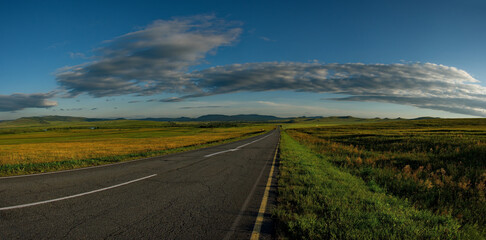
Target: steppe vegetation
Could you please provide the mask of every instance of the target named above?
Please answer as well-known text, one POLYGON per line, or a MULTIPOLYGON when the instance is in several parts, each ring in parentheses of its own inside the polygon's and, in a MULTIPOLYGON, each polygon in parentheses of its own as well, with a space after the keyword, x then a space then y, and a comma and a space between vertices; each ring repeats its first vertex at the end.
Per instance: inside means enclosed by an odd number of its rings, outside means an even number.
POLYGON ((484 239, 486 235, 486 201, 485 197, 486 183, 486 119, 429 119, 427 120, 402 120, 383 123, 361 124, 291 129, 285 130, 292 139, 284 136, 282 141, 281 166, 281 178, 279 183, 280 205, 276 213, 281 221, 282 230, 286 235, 314 239, 323 238, 364 238, 380 236, 390 239, 453 239, 457 238, 472 239, 484 239))
POLYGON ((8 175, 40 172, 102 164, 137 158, 153 156, 193 149, 238 139, 261 133, 271 129, 271 125, 263 125, 239 123, 180 123, 124 120, 88 122, 84 121, 46 121, 24 120, 11 123, 0 124, 0 175, 8 175))

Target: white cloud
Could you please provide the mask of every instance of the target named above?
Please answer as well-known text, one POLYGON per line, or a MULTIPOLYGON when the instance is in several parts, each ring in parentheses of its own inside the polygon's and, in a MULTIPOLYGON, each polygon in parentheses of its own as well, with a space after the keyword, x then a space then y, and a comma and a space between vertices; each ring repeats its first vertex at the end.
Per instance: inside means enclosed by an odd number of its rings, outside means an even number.
POLYGON ((130 94, 148 95, 163 92, 192 92, 198 89, 189 79, 187 68, 200 63, 206 55, 214 52, 218 47, 230 44, 236 40, 242 29, 212 16, 196 16, 185 18, 176 18, 172 20, 158 20, 143 29, 120 36, 105 42, 104 46, 96 50, 96 60, 80 65, 65 67, 58 70, 56 77, 59 84, 73 96, 86 93, 96 97, 130 94))
POLYGON ((267 37, 263 36, 259 37, 261 39, 264 41, 269 42, 275 42, 275 40, 273 40, 267 37))
POLYGON ((256 101, 257 104, 267 106, 274 108, 288 109, 292 110, 309 111, 322 114, 330 111, 332 110, 323 107, 307 106, 302 105, 298 105, 282 103, 277 103, 269 101, 256 101))
POLYGON ((140 30, 126 34, 105 42, 96 52, 96 60, 75 66, 69 66, 58 70, 56 78, 61 87, 67 91, 71 97, 84 93, 99 97, 131 94, 140 95, 152 95, 160 93, 176 93, 181 96, 162 100, 154 99, 149 101, 178 102, 191 98, 246 91, 255 92, 281 90, 305 92, 343 94, 345 97, 333 100, 389 102, 457 113, 481 116, 486 116, 486 88, 465 71, 453 67, 430 63, 383 64, 339 63, 324 64, 316 62, 305 63, 295 62, 271 62, 236 64, 213 67, 197 71, 189 71, 190 67, 204 62, 204 58, 220 47, 234 43, 242 30, 235 25, 211 16, 196 16, 169 20, 159 20, 140 30))
POLYGON ((49 100, 48 99, 53 97, 55 93, 38 93, 30 94, 17 93, 9 95, 0 95, 0 112, 14 111, 21 110, 27 108, 48 108, 52 107, 57 106, 57 102, 49 100))
POLYGON ((402 104, 425 108, 479 116, 485 116, 486 102, 486 88, 479 85, 479 81, 475 79, 465 71, 452 67, 430 63, 398 64, 363 64, 359 63, 339 64, 331 64, 284 62, 266 62, 259 63, 235 64, 210 68, 197 72, 193 72, 193 81, 201 88, 200 92, 180 97, 178 101, 188 98, 243 91, 259 91, 286 90, 306 92, 344 94, 351 97, 338 98, 333 100, 362 101, 376 101, 402 104))
POLYGON ((71 58, 75 59, 76 58, 87 59, 86 55, 84 53, 76 52, 70 52, 68 53, 70 57, 71 58))

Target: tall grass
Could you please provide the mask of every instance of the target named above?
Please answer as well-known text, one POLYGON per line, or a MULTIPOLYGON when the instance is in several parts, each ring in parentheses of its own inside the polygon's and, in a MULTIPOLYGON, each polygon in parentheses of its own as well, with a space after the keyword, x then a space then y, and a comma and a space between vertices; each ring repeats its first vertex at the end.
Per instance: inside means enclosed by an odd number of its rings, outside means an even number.
POLYGON ((386 192, 410 201, 418 208, 430 210, 439 215, 451 215, 460 222, 464 229, 476 229, 486 236, 486 203, 485 195, 486 185, 486 119, 474 119, 472 120, 429 120, 347 126, 299 129, 289 130, 290 135, 300 142, 304 143, 336 165, 356 176, 360 177, 370 185, 382 187, 386 192))
POLYGON ((290 138, 287 134, 283 132, 281 140, 280 163, 280 174, 278 184, 278 203, 274 214, 278 220, 278 234, 281 239, 441 239, 470 239, 481 238, 475 230, 461 231, 461 224, 449 215, 437 215, 428 210, 418 210, 408 201, 386 194, 381 187, 353 175, 332 164, 329 157, 319 155, 307 147, 290 138))
POLYGON ((212 142, 239 137, 246 132, 231 132, 224 134, 212 134, 208 133, 204 134, 196 134, 188 136, 179 136, 130 139, 126 138, 102 139, 95 139, 88 141, 60 142, 34 143, 7 145, 0 145, 0 164, 36 163, 43 162, 84 159, 137 153, 158 151, 187 146, 198 145, 208 142, 212 142))
POLYGON ((174 126, 157 126, 151 127, 144 123, 135 122, 131 121, 132 125, 123 123, 123 126, 103 126, 92 129, 73 127, 53 127, 47 131, 31 131, 27 128, 19 132, 0 134, 0 175, 7 175, 55 170, 99 164, 167 153, 169 150, 191 148, 229 140, 235 140, 240 138, 262 133, 272 128, 272 126, 252 125, 230 126, 207 126, 207 124, 171 124, 174 126))

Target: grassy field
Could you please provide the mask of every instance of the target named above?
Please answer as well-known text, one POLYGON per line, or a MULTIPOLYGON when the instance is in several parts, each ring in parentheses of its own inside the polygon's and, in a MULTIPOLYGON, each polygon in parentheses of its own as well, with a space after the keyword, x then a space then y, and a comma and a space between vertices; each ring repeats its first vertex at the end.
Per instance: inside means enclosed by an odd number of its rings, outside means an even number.
MULTIPOLYGON (((430 238, 477 238, 482 239, 486 238, 486 201, 485 197, 486 183, 486 119, 467 119, 445 120, 436 119, 430 120, 399 121, 369 124, 290 129, 287 131, 291 137, 307 147, 314 162, 302 164, 311 166, 309 172, 312 168, 338 172, 348 177, 334 179, 334 184, 325 179, 311 180, 307 185, 323 185, 324 189, 351 192, 365 191, 369 194, 378 194, 391 197, 401 203, 396 206, 390 207, 388 211, 397 211, 410 208, 407 212, 416 211, 427 215, 431 227, 435 226, 435 233, 427 231, 414 235, 415 230, 401 230, 415 238, 428 238, 430 232, 430 238), (352 177, 358 181, 346 187, 352 177)), ((405 224, 415 226, 406 220, 388 223, 388 218, 376 220, 373 216, 380 213, 365 205, 371 204, 378 210, 384 206, 385 200, 374 200, 366 198, 356 200, 344 199, 364 208, 364 218, 375 219, 380 226, 386 226, 383 232, 405 224)), ((318 204, 326 207, 310 211, 315 221, 319 222, 322 214, 328 208, 342 210, 351 206, 342 207, 343 199, 339 200, 331 194, 307 190, 297 195, 310 195, 315 198, 318 204)), ((287 148, 295 148, 296 142, 287 144, 287 148)), ((293 224, 286 228, 289 233, 293 233, 293 224)), ((298 173, 288 173, 297 175, 290 178, 301 177, 298 173)), ((330 223, 324 219, 323 226, 330 223)), ((409 238, 404 235, 396 238, 409 238)), ((283 180, 285 171, 281 170, 283 180)))
POLYGON ((125 120, 92 122, 80 121, 61 121, 43 122, 27 120, 13 123, 0 124, 0 175, 7 175, 31 173, 102 164, 136 158, 152 156, 201 147, 263 133, 274 127, 270 125, 265 125, 226 123, 175 123, 125 120))
POLYGON ((292 119, 282 123, 282 129, 307 128, 316 127, 331 126, 346 125, 350 125, 368 123, 373 123, 394 121, 390 119, 385 119, 375 118, 371 119, 361 118, 357 118, 349 116, 342 116, 340 117, 336 117, 314 118, 306 118, 304 117, 292 119))
POLYGON ((301 144, 284 133, 281 140, 280 163, 280 174, 278 191, 279 195, 277 208, 274 212, 278 220, 278 230, 279 238, 287 239, 469 239, 480 238, 475 230, 461 231, 461 224, 449 215, 438 215, 428 210, 420 210, 414 207, 410 202, 388 194, 378 186, 372 185, 332 164, 329 158, 315 153, 307 146, 301 144))

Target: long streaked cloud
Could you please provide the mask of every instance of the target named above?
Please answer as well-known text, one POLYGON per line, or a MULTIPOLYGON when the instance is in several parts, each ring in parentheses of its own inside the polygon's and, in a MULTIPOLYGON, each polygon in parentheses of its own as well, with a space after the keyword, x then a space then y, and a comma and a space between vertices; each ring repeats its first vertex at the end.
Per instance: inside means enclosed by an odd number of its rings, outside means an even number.
POLYGON ((486 102, 485 97, 481 98, 472 99, 464 98, 458 98, 450 97, 452 98, 442 97, 411 97, 389 96, 353 96, 351 97, 339 98, 335 98, 332 100, 345 101, 365 101, 382 102, 389 103, 404 104, 413 106, 421 108, 439 110, 456 113, 469 115, 480 116, 486 117, 486 109, 485 111, 486 102))
POLYGON ((484 88, 478 89, 477 81, 466 72, 453 67, 449 67, 430 63, 422 64, 362 64, 358 63, 340 64, 301 63, 289 62, 267 62, 263 63, 233 64, 228 66, 214 67, 193 73, 198 86, 205 91, 201 95, 226 93, 240 91, 293 90, 307 92, 325 92, 354 95, 385 95, 436 96, 440 95, 467 96, 474 94, 484 95, 484 88))
POLYGON ((233 64, 233 65, 214 67, 192 73, 194 82, 200 89, 198 93, 191 94, 180 97, 179 100, 196 97, 244 91, 258 91, 287 90, 303 92, 330 93, 348 95, 348 97, 332 99, 336 100, 385 102, 409 105, 424 108, 478 116, 486 116, 486 88, 480 85, 478 81, 465 71, 452 67, 430 63, 398 64, 363 64, 359 63, 339 64, 302 63, 288 62, 268 62, 262 63, 233 64))
POLYGON ((217 108, 226 108, 229 106, 221 106, 215 105, 212 105, 208 106, 191 106, 179 107, 179 109, 189 110, 190 109, 199 109, 208 108, 212 109, 217 108))
POLYGON ((335 110, 322 107, 311 106, 299 105, 283 103, 280 103, 268 101, 256 101, 256 104, 263 106, 271 107, 275 109, 282 109, 295 111, 296 110, 302 111, 317 112, 327 112, 325 113, 333 112, 341 114, 345 113, 345 111, 341 112, 335 110))
POLYGON ((27 108, 48 108, 52 107, 57 106, 57 102, 49 100, 48 99, 53 97, 55 93, 40 93, 28 94, 17 93, 9 95, 0 95, 0 112, 4 112, 21 110, 27 108))
POLYGON ((212 16, 195 16, 197 17, 177 18, 168 21, 159 20, 140 30, 126 34, 105 42, 103 46, 96 50, 94 60, 80 65, 66 67, 58 70, 56 77, 58 83, 71 97, 84 93, 97 97, 132 94, 139 95, 154 95, 160 93, 176 93, 180 96, 166 99, 152 99, 147 101, 177 102, 192 98, 245 91, 256 92, 282 90, 304 92, 343 94, 342 98, 331 99, 342 101, 367 101, 403 104, 424 108, 478 116, 486 116, 486 88, 465 71, 452 67, 430 63, 392 64, 330 63, 270 62, 238 64, 213 67, 197 71, 190 71, 190 67, 203 63, 206 56, 215 52, 219 47, 229 45, 236 42, 241 31, 237 24, 227 22, 212 16))
POLYGON ((213 53, 218 47, 232 44, 237 38, 242 30, 233 23, 229 23, 211 16, 197 16, 167 20, 157 20, 143 29, 120 36, 105 42, 103 46, 97 49, 95 53, 96 60, 79 65, 66 67, 58 70, 56 78, 61 87, 68 91, 70 97, 85 93, 98 97, 128 94, 150 95, 162 92, 193 92, 198 90, 187 74, 188 68, 201 63, 206 55, 213 53))

